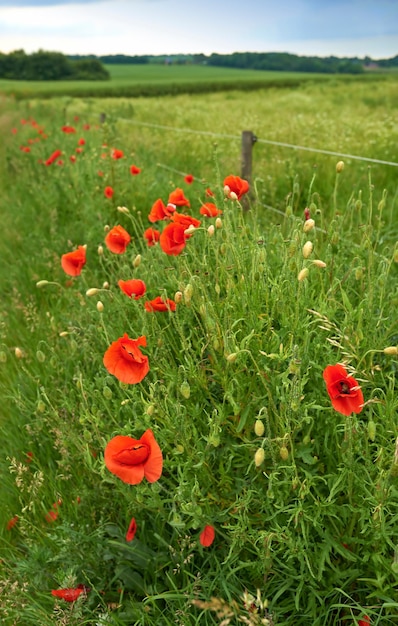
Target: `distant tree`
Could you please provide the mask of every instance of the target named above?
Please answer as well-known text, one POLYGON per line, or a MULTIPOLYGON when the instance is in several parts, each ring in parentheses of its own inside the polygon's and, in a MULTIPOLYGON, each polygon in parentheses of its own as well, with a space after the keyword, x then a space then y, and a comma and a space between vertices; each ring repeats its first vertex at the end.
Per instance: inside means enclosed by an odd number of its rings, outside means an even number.
POLYGON ((79 80, 105 80, 110 78, 109 74, 98 59, 92 58, 81 59, 74 61, 69 59, 61 53, 41 50, 32 54, 28 55, 22 50, 16 50, 7 55, 5 54, 0 54, 0 78, 16 79, 23 80, 66 80, 70 79, 79 80))

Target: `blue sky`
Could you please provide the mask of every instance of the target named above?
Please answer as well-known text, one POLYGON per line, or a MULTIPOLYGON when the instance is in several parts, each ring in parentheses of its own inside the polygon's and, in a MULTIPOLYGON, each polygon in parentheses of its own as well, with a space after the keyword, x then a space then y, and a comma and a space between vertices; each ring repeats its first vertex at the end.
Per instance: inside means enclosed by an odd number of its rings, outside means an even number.
POLYGON ((143 54, 212 53, 228 54, 237 51, 271 52, 281 51, 304 55, 369 56, 375 59, 392 57, 398 54, 398 0, 103 0, 0 0, 0 52, 8 52, 20 48, 30 53, 39 49, 58 51, 68 54, 116 54, 139 55, 143 54))

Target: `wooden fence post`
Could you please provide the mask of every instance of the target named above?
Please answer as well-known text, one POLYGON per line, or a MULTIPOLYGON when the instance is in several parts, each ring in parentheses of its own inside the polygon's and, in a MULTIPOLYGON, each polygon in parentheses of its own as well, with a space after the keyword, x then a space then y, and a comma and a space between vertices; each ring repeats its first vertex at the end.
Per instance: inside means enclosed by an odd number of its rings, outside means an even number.
MULTIPOLYGON (((257 140, 257 138, 252 131, 242 131, 242 139, 241 144, 242 148, 241 157, 241 177, 249 182, 251 188, 252 172, 252 149, 254 144, 257 140)), ((244 210, 249 210, 249 198, 251 194, 249 190, 249 194, 242 197, 242 203, 244 210)))
POLYGON ((101 114, 100 112, 99 120, 102 125, 104 123, 106 118, 106 114, 102 112, 101 114))

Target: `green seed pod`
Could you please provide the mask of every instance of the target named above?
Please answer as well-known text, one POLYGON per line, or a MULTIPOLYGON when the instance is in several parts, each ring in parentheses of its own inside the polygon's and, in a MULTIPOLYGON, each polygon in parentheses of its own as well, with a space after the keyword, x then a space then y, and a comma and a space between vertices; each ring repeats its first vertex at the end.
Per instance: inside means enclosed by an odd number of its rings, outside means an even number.
POLYGON ((148 416, 152 416, 155 410, 155 406, 151 404, 146 409, 146 413, 148 416))
POLYGON ((40 413, 44 413, 46 409, 46 407, 45 403, 41 400, 39 400, 37 404, 37 411, 40 413))

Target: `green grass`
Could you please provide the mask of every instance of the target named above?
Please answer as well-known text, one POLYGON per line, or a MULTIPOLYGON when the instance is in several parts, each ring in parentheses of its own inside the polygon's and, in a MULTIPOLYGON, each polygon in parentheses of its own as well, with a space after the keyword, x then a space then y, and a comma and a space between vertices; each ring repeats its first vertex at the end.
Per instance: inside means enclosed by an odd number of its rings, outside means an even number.
MULTIPOLYGON (((0 618, 4 626, 110 624, 117 626, 216 625, 229 616, 232 623, 258 624, 252 605, 258 591, 267 609, 257 601, 258 614, 276 626, 348 626, 368 615, 374 625, 393 626, 398 612, 397 583, 398 533, 396 436, 397 420, 397 354, 385 354, 384 347, 397 347, 397 168, 346 160, 343 171, 336 173, 338 158, 255 144, 250 212, 223 196, 223 178, 240 173, 240 132, 248 128, 263 138, 397 161, 397 132, 393 114, 398 95, 396 82, 332 82, 287 90, 269 89, 250 95, 239 93, 128 99, 2 100, 0 113, 2 193, 0 347, 1 512, 0 618), (151 427, 165 457, 160 481, 129 486, 105 469, 103 455, 106 444, 114 435, 140 436, 151 427), (143 237, 154 200, 166 198, 178 186, 192 202, 188 212, 203 221, 180 256, 167 256, 158 246, 148 247, 143 237), (124 334, 146 337, 150 371, 138 385, 122 384, 104 368, 102 358, 109 345, 124 334), (322 376, 325 366, 345 361, 362 388, 366 404, 360 413, 345 416, 333 410, 322 376), (87 263, 80 276, 72 279, 61 270, 60 255, 87 243, 87 263), (104 245, 105 232, 119 223, 133 236, 125 254, 114 255, 104 245), (183 294, 175 313, 146 313, 143 302, 159 295, 173 299, 179 290, 183 294), (207 229, 215 220, 198 214, 208 186, 215 192, 213 200, 223 211, 221 228, 207 229), (129 300, 118 287, 118 279, 142 278, 148 290, 142 300, 129 300), (53 597, 50 590, 84 584, 91 590, 72 605, 53 597), (216 539, 208 549, 199 545, 198 536, 205 524, 215 525, 216 539), (43 127, 48 138, 32 144, 38 129, 19 120, 32 117, 43 127), (205 135, 146 127, 145 122, 212 133, 205 135), (139 525, 135 540, 127 544, 124 534, 133 515, 139 525), (46 167, 40 162, 60 148, 64 164, 46 167), (304 233, 304 209, 308 207, 316 227, 304 233), (113 146, 125 151, 123 159, 102 158, 113 146), (59 130, 68 122, 79 132, 67 136, 59 130), (264 450, 264 462, 257 467, 254 460, 259 447, 264 450), (44 519, 49 509, 60 513, 52 524, 44 519), (106 184, 116 191, 111 201, 103 196, 106 184), (311 240, 314 251, 305 259, 303 245, 311 240), (79 137, 86 139, 82 155, 75 152, 79 137), (15 514, 20 518, 10 531, 5 526, 15 514), (130 164, 141 167, 139 176, 130 176, 130 164), (99 112, 106 111, 106 124, 98 125, 99 112), (195 177, 190 186, 183 179, 188 172, 195 177)), ((152 224, 161 231, 167 223, 152 224)))
MULTIPOLYGON (((274 86, 296 86, 308 81, 331 81, 331 75, 300 72, 281 72, 246 70, 227 68, 199 66, 167 66, 151 65, 106 65, 111 77, 111 81, 30 81, 0 80, 0 92, 19 98, 30 98, 37 94, 44 98, 59 95, 110 97, 108 96, 153 96, 171 93, 181 93, 212 92, 222 90, 245 89, 255 89, 274 86)), ((361 78, 372 82, 391 78, 388 74, 371 74, 361 78)), ((356 81, 361 77, 355 76, 333 76, 333 80, 356 81)))

